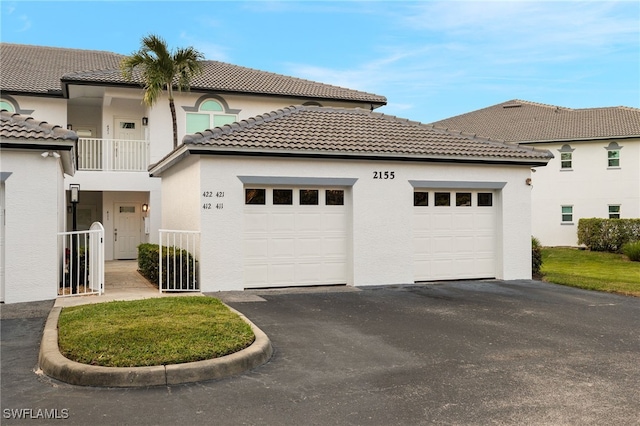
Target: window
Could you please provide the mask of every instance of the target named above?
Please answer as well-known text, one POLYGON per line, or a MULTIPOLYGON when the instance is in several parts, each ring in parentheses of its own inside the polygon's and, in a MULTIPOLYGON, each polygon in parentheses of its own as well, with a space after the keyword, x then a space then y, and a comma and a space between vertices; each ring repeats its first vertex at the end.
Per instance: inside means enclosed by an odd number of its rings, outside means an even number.
POLYGON ((245 204, 264 205, 266 201, 266 189, 245 189, 245 204))
POLYGON ((456 206, 471 206, 471 193, 456 193, 456 206))
POLYGON ((609 205, 608 208, 609 215, 609 219, 619 219, 620 217, 620 205, 609 205))
POLYGON ((605 149, 607 150, 607 158, 608 162, 607 164, 608 168, 620 168, 620 150, 623 148, 615 142, 611 142, 605 149))
POLYGON ((325 204, 328 205, 344 205, 344 190, 326 190, 325 195, 325 204))
POLYGON ((435 192, 435 206, 450 206, 450 193, 439 192, 435 192))
POLYGON ((572 154, 574 150, 567 143, 559 149, 561 162, 561 170, 572 170, 572 154))
POLYGON ((273 205, 293 205, 293 190, 289 189, 273 189, 273 205))
POLYGON ((563 206, 561 207, 562 215, 562 222, 565 223, 569 223, 573 222, 573 206, 563 206))
POLYGON ((428 192, 416 191, 414 193, 414 206, 428 206, 428 192))
POLYGON ((15 108, 13 104, 8 101, 1 99, 0 102, 0 110, 5 110, 11 112, 15 112, 15 108))
POLYGON ((301 189, 300 192, 300 205, 318 205, 318 190, 307 190, 301 189))
POLYGON ((195 110, 192 112, 187 112, 186 117, 186 128, 187 134, 190 134, 225 125, 237 121, 237 115, 227 113, 220 102, 212 99, 208 99, 201 102, 197 110, 194 108, 189 108, 189 111, 195 110))
POLYGON ((477 206, 483 207, 484 206, 492 206, 492 193, 478 193, 477 196, 477 206))

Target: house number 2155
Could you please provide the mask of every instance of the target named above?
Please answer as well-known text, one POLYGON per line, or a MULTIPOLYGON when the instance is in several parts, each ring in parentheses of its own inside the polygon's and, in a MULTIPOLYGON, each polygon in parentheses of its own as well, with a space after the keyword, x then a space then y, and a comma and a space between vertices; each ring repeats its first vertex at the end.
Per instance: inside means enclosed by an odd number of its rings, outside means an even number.
POLYGON ((393 171, 374 171, 373 174, 373 179, 394 179, 395 177, 395 172, 393 171))

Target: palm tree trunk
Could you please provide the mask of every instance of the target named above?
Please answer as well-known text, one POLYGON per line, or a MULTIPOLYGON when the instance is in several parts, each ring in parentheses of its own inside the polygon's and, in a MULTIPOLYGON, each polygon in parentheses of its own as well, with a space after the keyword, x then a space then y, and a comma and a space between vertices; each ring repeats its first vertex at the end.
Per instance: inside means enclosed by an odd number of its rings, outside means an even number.
POLYGON ((177 139, 177 120, 175 106, 172 97, 169 101, 171 113, 172 120, 173 138, 173 148, 176 149, 178 144, 177 139))

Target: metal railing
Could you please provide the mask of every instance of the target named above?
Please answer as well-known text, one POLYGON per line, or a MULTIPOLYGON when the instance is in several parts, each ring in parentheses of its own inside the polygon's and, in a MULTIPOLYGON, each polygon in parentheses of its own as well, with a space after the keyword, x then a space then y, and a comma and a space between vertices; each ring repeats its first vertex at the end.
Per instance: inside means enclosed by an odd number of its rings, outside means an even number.
POLYGON ((78 169, 86 171, 147 171, 150 159, 149 148, 149 141, 141 140, 127 140, 111 139, 89 138, 79 138, 78 143, 78 169))
POLYGON ((159 292, 174 291, 178 292, 199 291, 199 267, 200 235, 200 231, 188 231, 159 229, 159 292))
POLYGON ((104 291, 104 227, 98 222, 94 222, 89 231, 58 232, 59 246, 61 251, 62 269, 58 291, 58 297, 66 297, 93 294, 101 295, 104 291))

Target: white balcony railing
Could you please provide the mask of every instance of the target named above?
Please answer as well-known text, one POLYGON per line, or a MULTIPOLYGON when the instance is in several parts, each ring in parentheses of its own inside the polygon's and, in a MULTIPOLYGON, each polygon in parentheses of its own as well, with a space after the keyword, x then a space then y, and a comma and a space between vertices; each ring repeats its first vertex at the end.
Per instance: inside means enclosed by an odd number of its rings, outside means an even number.
POLYGON ((78 143, 78 169, 85 171, 146 171, 149 164, 149 141, 139 140, 123 140, 91 138, 79 138, 78 143))

